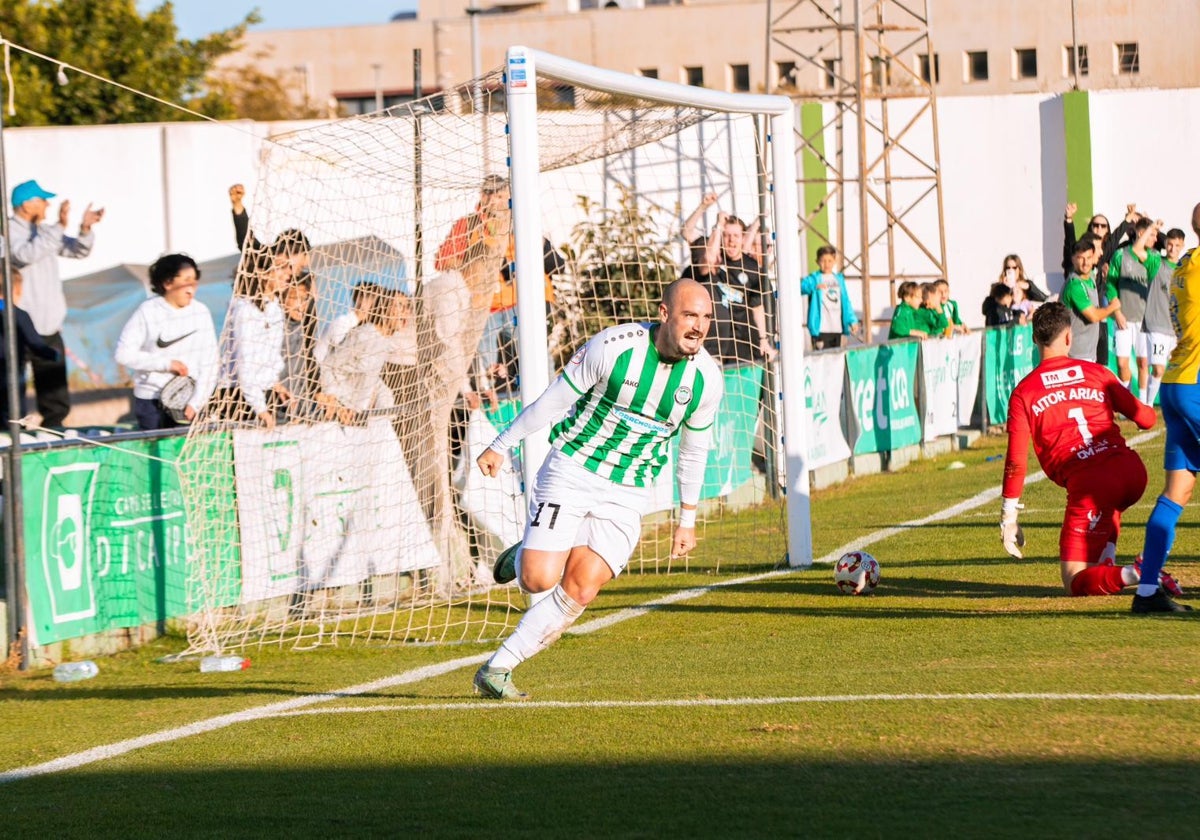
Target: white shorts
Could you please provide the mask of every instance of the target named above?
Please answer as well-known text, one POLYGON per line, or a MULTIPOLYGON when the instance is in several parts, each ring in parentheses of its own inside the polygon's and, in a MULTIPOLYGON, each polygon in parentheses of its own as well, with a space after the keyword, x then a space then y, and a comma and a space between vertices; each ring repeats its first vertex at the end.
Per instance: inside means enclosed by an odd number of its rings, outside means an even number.
POLYGON ((1127 321, 1126 328, 1115 331, 1115 356, 1122 358, 1129 358, 1136 347, 1136 355, 1140 358, 1146 358, 1144 345, 1140 338, 1144 335, 1141 329, 1141 322, 1127 321))
POLYGON ((1166 366, 1170 356, 1177 343, 1177 339, 1174 333, 1147 332, 1142 335, 1146 337, 1148 347, 1147 356, 1151 365, 1158 366, 1166 366))
POLYGON ((617 577, 626 566, 641 535, 642 513, 648 506, 650 489, 617 484, 586 469, 553 447, 537 475, 533 489, 523 543, 524 547, 544 551, 567 551, 576 546, 586 546, 599 555, 617 577))

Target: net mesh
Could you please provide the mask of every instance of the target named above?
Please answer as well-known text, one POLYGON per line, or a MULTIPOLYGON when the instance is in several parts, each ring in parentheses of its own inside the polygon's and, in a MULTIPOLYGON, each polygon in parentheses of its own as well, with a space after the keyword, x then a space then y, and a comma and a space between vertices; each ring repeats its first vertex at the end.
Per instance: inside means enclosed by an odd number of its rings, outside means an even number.
MULTIPOLYGON (((500 72, 408 105, 277 136, 265 145, 246 243, 221 341, 222 377, 189 434, 179 463, 193 551, 189 588, 192 648, 220 651, 269 644, 303 647, 346 640, 442 642, 498 638, 514 625, 526 601, 514 586, 495 586, 490 569, 499 551, 520 539, 526 517, 517 453, 496 480, 481 476, 473 460, 520 409, 504 96, 500 72)), ((685 273, 708 285, 717 305, 708 347, 725 365, 726 395, 705 480, 700 547, 691 560, 671 560, 673 468, 663 471, 630 571, 664 571, 734 562, 704 552, 704 533, 732 509, 762 504, 767 512, 751 562, 775 565, 786 549, 775 454, 778 440, 769 338, 773 333, 769 237, 755 221, 769 212, 769 186, 758 167, 760 142, 754 119, 662 104, 540 80, 538 130, 548 348, 553 373, 600 327, 656 318, 663 286, 685 273), (719 211, 749 222, 717 226, 719 211)))

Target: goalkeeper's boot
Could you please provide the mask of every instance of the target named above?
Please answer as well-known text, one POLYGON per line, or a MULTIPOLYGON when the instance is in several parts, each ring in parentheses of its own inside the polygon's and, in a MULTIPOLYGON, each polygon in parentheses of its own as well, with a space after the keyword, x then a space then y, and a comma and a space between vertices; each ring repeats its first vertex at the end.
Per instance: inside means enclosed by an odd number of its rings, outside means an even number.
POLYGON ((475 692, 483 697, 501 700, 524 700, 528 698, 527 694, 519 690, 511 681, 512 670, 492 669, 484 663, 475 674, 473 682, 475 692))
POLYGON ((516 566, 516 559, 522 544, 519 542, 501 551, 493 567, 493 579, 498 584, 506 584, 516 579, 517 575, 516 566))
MULTIPOLYGON (((1181 597, 1185 594, 1178 582, 1167 571, 1163 570, 1160 573, 1159 584, 1168 595, 1175 598, 1181 597)), ((1139 554, 1132 565, 1140 577, 1142 562, 1142 556, 1139 554)))
POLYGON ((1132 603, 1131 612, 1137 614, 1171 613, 1189 612, 1193 610, 1191 606, 1179 603, 1173 600, 1161 586, 1152 596, 1146 596, 1134 595, 1132 603))

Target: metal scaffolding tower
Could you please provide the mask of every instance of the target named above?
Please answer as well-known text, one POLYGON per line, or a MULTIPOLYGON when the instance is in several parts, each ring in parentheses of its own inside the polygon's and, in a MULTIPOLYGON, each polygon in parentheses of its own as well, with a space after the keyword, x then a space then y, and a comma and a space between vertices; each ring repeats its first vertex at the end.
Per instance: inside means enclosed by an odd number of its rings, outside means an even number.
POLYGON ((812 268, 817 246, 833 243, 842 253, 847 282, 860 281, 865 320, 883 317, 885 306, 896 303, 896 286, 903 280, 927 281, 947 276, 936 100, 933 88, 939 69, 931 35, 928 0, 768 0, 767 92, 789 94, 801 104, 797 130, 800 150, 801 230, 808 245, 807 264, 812 268))

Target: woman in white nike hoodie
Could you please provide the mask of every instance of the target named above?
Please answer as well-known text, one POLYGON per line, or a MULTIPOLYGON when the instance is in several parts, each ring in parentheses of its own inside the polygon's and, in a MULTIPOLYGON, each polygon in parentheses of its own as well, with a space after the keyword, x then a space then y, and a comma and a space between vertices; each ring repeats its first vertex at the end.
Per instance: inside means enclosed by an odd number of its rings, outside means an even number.
POLYGON ((196 262, 185 254, 168 254, 157 260, 149 269, 150 283, 154 295, 139 306, 122 330, 114 355, 116 361, 128 369, 134 378, 133 409, 139 428, 146 430, 172 428, 180 425, 162 405, 160 397, 164 386, 178 376, 191 377, 196 385, 184 411, 188 422, 193 419, 212 393, 218 371, 217 344, 212 317, 206 306, 194 298, 201 273, 196 262))

